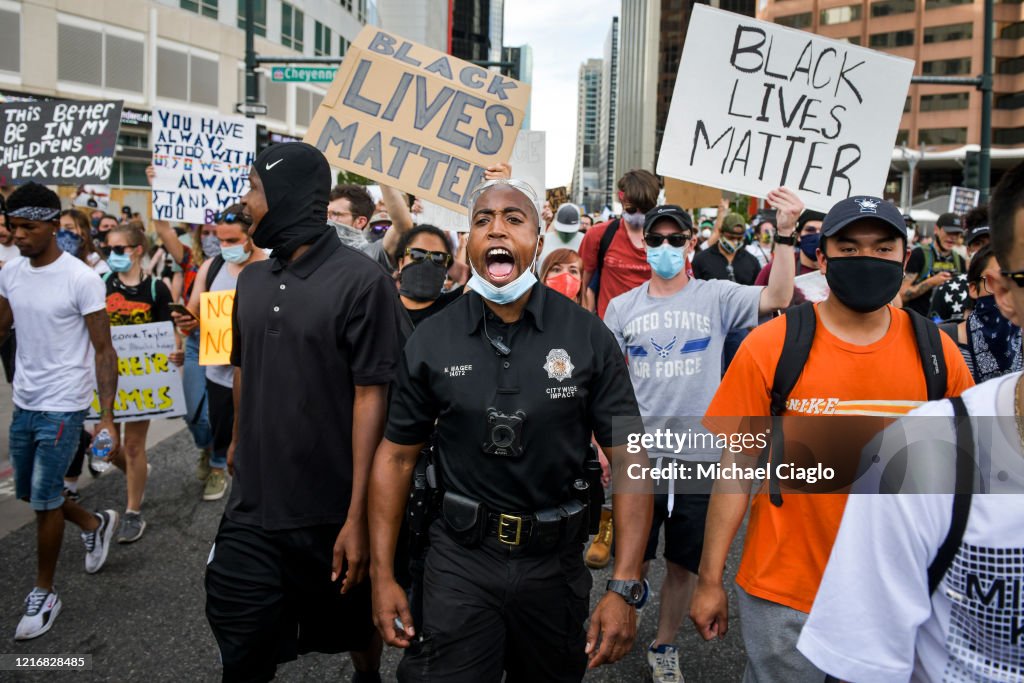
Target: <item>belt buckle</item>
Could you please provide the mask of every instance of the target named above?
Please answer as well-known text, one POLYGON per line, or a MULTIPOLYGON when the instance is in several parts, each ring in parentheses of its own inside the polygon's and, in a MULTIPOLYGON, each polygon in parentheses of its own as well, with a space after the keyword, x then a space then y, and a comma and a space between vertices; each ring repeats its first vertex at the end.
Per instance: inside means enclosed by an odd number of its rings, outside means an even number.
POLYGON ((519 516, 504 514, 500 514, 497 537, 499 541, 507 545, 514 546, 520 545, 523 520, 519 516), (510 540, 511 530, 514 526, 514 538, 510 540))

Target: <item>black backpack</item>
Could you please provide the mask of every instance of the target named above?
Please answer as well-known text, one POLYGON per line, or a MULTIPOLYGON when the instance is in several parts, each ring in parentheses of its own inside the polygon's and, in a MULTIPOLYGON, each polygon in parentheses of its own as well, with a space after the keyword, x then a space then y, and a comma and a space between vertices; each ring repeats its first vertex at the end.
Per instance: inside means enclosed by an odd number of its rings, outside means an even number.
POLYGON ((212 285, 217 275, 226 262, 222 255, 218 254, 213 259, 207 272, 205 282, 207 293, 211 290, 212 285))
MULTIPOLYGON (((782 417, 789 396, 801 374, 810 352, 816 327, 816 315, 812 303, 806 302, 786 310, 786 328, 783 346, 774 377, 771 391, 770 414, 773 419, 771 439, 759 457, 758 467, 766 467, 770 453, 775 454, 776 465, 784 459, 782 417)), ((942 399, 946 393, 947 373, 940 334, 936 325, 913 310, 904 309, 909 316, 916 340, 927 386, 927 397, 929 401, 942 399)), ((779 481, 776 476, 769 476, 769 494, 772 504, 778 507, 783 505, 779 481)), ((777 467, 773 467, 768 471, 773 475, 777 467)))
POLYGON ((596 270, 588 286, 594 292, 595 298, 599 295, 600 287, 600 280, 605 258, 611 243, 620 226, 621 219, 614 219, 602 235, 599 245, 598 253, 597 266, 596 270))

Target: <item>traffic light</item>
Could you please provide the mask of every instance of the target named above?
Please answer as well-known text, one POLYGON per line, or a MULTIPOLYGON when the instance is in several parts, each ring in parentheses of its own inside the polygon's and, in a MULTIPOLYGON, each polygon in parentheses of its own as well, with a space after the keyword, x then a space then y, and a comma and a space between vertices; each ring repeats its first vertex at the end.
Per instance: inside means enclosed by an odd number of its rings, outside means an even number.
POLYGON ((257 126, 257 136, 256 153, 258 154, 268 147, 271 144, 269 131, 266 126, 259 124, 257 126))
POLYGON ((981 188, 980 158, 980 153, 976 151, 967 151, 966 153, 963 171, 963 186, 970 188, 977 189, 981 188))

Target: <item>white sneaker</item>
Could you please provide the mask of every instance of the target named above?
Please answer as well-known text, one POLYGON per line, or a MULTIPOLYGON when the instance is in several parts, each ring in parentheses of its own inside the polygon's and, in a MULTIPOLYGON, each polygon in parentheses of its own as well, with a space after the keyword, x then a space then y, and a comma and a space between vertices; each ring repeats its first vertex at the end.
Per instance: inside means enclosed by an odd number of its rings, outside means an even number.
POLYGON ((92 574, 98 572, 106 561, 112 537, 118 524, 119 516, 115 510, 106 510, 94 514, 101 523, 94 531, 82 532, 81 536, 86 547, 85 566, 86 572, 92 574))
POLYGON ((25 599, 26 610, 16 629, 15 640, 29 640, 42 635, 47 632, 60 612, 62 605, 57 593, 38 588, 34 588, 25 599))
POLYGON ((653 642, 647 652, 647 657, 652 679, 656 683, 685 683, 679 666, 678 655, 678 648, 672 645, 664 644, 655 648, 653 642))

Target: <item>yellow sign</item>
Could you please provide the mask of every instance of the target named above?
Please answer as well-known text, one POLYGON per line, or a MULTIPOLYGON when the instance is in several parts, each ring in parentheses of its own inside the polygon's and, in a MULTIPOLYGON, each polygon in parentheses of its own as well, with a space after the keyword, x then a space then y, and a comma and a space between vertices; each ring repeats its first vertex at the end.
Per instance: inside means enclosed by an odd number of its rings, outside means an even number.
POLYGON ((200 304, 200 355, 199 362, 200 366, 213 365, 229 365, 232 345, 232 315, 235 290, 218 291, 201 293, 200 304))
POLYGON ((463 213, 469 204, 469 192, 483 180, 485 168, 510 159, 529 99, 530 86, 371 26, 366 26, 350 47, 330 89, 311 122, 304 141, 319 148, 332 166, 344 169, 463 213))
POLYGON ((688 210, 711 207, 717 207, 722 197, 721 190, 665 176, 664 183, 666 203, 677 205, 688 210))

